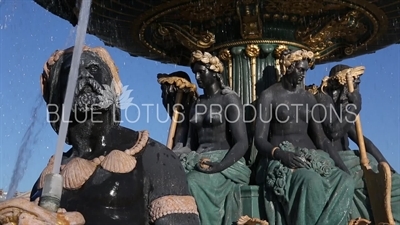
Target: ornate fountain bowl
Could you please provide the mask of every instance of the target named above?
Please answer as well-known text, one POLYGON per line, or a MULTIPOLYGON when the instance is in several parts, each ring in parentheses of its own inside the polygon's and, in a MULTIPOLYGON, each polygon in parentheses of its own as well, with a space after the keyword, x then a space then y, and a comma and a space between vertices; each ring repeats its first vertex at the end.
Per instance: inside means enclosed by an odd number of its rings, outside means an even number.
MULTIPOLYGON (((191 52, 198 49, 217 52, 222 49, 240 45, 255 44, 283 44, 313 51, 317 56, 317 63, 331 62, 373 52, 400 41, 400 1, 396 0, 292 0, 283 1, 277 0, 240 0, 236 1, 228 0, 155 0, 151 1, 135 0, 126 1, 108 0, 93 0, 88 32, 98 37, 108 45, 116 47, 134 56, 139 56, 167 63, 175 63, 187 66, 191 52)), ((79 9, 72 1, 60 0, 34 0, 39 4, 53 13, 69 21, 75 26, 79 9)))
POLYGON ((60 209, 59 212, 51 212, 39 206, 34 202, 30 202, 27 198, 23 197, 17 197, 0 203, 0 224, 7 225, 52 225, 56 224, 63 225, 82 225, 86 223, 82 215, 78 212, 67 212, 64 210, 60 209))

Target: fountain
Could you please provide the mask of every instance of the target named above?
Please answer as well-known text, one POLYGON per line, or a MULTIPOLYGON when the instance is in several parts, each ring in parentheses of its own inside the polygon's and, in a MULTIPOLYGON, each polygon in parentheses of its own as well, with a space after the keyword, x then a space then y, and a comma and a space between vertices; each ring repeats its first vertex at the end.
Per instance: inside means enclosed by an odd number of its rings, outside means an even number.
POLYGON ((21 146, 18 151, 18 155, 16 163, 6 197, 6 199, 10 199, 15 196, 19 181, 22 179, 23 174, 27 167, 27 162, 30 157, 32 150, 31 146, 35 144, 37 140, 37 136, 45 124, 43 118, 38 118, 38 111, 43 103, 40 95, 36 101, 38 103, 36 107, 32 111, 32 119, 30 124, 24 135, 21 146))
MULTIPOLYGON (((282 53, 287 50, 305 50, 313 53, 309 65, 310 67, 374 52, 400 41, 399 24, 389 22, 397 16, 398 11, 392 9, 400 7, 400 1, 331 0, 327 1, 287 1, 269 0, 261 1, 247 0, 231 1, 225 0, 203 1, 156 1, 146 2, 134 0, 124 2, 107 0, 103 1, 94 0, 87 32, 96 35, 107 45, 122 49, 133 56, 140 56, 167 63, 174 63, 185 66, 191 64, 191 54, 197 50, 206 51, 219 58, 224 62, 224 67, 221 71, 223 82, 239 95, 243 105, 255 105, 263 91, 280 81, 284 75, 282 53), (139 35, 130 35, 132 30, 139 35)), ((266 224, 267 217, 262 209, 261 201, 264 188, 252 178, 250 183, 241 187, 242 217, 237 224, 266 224)), ((34 0, 39 4, 51 12, 76 25, 79 17, 77 4, 71 2, 40 0, 34 0)), ((178 94, 169 102, 180 103, 180 98, 197 98, 197 93, 193 94, 193 84, 186 80, 181 88, 176 82, 182 78, 172 75, 159 77, 160 84, 164 87, 174 86, 178 94), (190 91, 178 91, 190 88, 190 91)), ((381 205, 385 212, 380 211, 373 205, 375 224, 383 223, 394 224, 392 213, 390 209, 390 183, 381 184, 385 192, 381 192, 386 197, 374 201, 376 205, 381 205)), ((248 124, 249 147, 246 157, 247 165, 254 170, 257 150, 253 141, 255 130, 253 124, 248 124)), ((172 141, 174 136, 184 133, 179 131, 179 125, 172 123, 167 146, 171 148, 177 147, 177 140, 172 141)), ((388 166, 384 163, 380 165, 382 182, 388 182, 392 175, 388 166)), ((368 224, 372 222, 361 218, 346 221, 346 224, 368 224)), ((347 72, 346 82, 341 86, 349 85, 349 91, 352 92, 351 72, 347 72)), ((369 168, 365 164, 365 155, 362 154, 364 173, 369 168)), ((361 129, 357 126, 359 140, 363 140, 361 129)), ((360 150, 365 151, 363 141, 359 142, 360 150)), ((245 117, 253 117, 249 109, 245 117)), ((184 107, 190 107, 193 102, 184 107)), ((170 116, 176 118, 176 113, 170 116)), ((368 188, 370 193, 374 191, 368 188)))
MULTIPOLYGON (((41 104, 38 104, 33 113, 33 120, 25 134, 23 142, 19 151, 19 156, 17 160, 16 171, 14 171, 13 176, 8 193, 6 198, 11 200, 3 203, 0 207, 0 223, 3 224, 17 223, 22 225, 43 224, 57 224, 61 222, 65 223, 78 225, 86 223, 82 216, 79 212, 68 213, 59 208, 61 199, 63 178, 60 174, 61 159, 67 134, 68 124, 65 120, 61 120, 61 126, 54 161, 54 165, 52 173, 47 174, 44 180, 44 185, 41 199, 38 205, 44 209, 38 208, 36 204, 30 202, 26 202, 26 199, 19 197, 14 199, 10 199, 14 196, 19 180, 22 176, 21 172, 26 164, 26 158, 30 156, 23 151, 27 146, 31 142, 30 137, 36 138, 32 133, 36 122, 37 112, 41 104)), ((72 63, 65 98, 65 103, 63 107, 65 118, 69 118, 72 106, 73 98, 74 93, 78 76, 81 54, 83 49, 90 12, 91 0, 83 2, 79 12, 79 20, 75 45, 79 47, 74 49, 74 53, 72 57, 72 63)))

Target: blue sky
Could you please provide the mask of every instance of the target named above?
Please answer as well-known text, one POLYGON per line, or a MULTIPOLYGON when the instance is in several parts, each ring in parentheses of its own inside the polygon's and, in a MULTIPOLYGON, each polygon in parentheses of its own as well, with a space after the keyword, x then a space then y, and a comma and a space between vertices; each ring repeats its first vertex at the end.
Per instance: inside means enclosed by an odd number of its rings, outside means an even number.
MULTIPOLYGON (((0 0, 0 179, 0 188, 8 189, 20 148, 24 150, 21 168, 23 173, 18 187, 18 191, 28 191, 34 183, 50 157, 55 151, 57 136, 46 121, 46 109, 40 93, 39 77, 45 62, 56 49, 64 49, 74 44, 75 38, 75 28, 65 21, 43 9, 30 0, 0 0), (25 134, 31 126, 31 135, 25 146, 22 146, 25 134), (37 110, 36 117, 32 116, 37 110)), ((361 90, 363 102, 363 108, 361 112, 361 118, 364 134, 375 143, 396 170, 400 172, 399 129, 399 97, 400 45, 394 45, 375 53, 340 62, 353 66, 366 66, 366 73, 362 76, 361 90)), ((127 90, 131 90, 130 97, 133 97, 133 102, 139 106, 141 111, 140 120, 134 123, 129 123, 125 120, 121 125, 137 130, 148 129, 153 139, 166 143, 170 121, 157 122, 168 119, 164 109, 161 105, 160 88, 155 77, 159 73, 169 73, 179 70, 186 71, 195 80, 189 68, 168 64, 163 64, 141 58, 135 58, 116 48, 105 47, 111 55, 119 69, 121 79, 127 90), (153 104, 146 115, 146 107, 142 104, 153 104)), ((317 66, 314 70, 307 72, 306 84, 319 84, 322 79, 337 62, 317 66)), ((105 45, 97 38, 88 34, 86 38, 86 44, 92 47, 105 45)), ((130 108, 130 111, 123 111, 131 121, 136 120, 138 112, 130 108)))

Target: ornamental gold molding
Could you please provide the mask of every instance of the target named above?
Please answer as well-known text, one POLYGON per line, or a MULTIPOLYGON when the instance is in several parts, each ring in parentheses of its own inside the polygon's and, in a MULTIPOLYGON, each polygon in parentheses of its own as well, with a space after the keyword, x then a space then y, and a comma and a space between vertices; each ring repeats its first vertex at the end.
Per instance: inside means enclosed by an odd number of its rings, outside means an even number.
POLYGON ((194 51, 198 49, 204 50, 210 48, 215 42, 215 35, 212 33, 207 31, 203 32, 199 32, 196 28, 193 28, 189 26, 179 26, 173 23, 166 22, 160 23, 158 25, 157 33, 154 34, 154 39, 156 39, 156 42, 163 42, 166 40, 174 41, 179 43, 191 51, 194 51))
POLYGON ((317 62, 326 61, 356 54, 365 51, 366 46, 374 44, 378 37, 388 29, 388 19, 384 11, 375 4, 365 0, 288 0, 284 1, 278 0, 261 1, 257 0, 205 0, 199 1, 176 0, 160 2, 155 9, 145 11, 134 23, 134 27, 139 27, 139 34, 136 39, 153 53, 162 57, 186 60, 182 55, 189 55, 195 48, 210 52, 219 51, 237 46, 246 46, 250 44, 277 44, 314 51, 317 62))
MULTIPOLYGON (((303 30, 297 30, 296 35, 297 39, 301 40, 301 42, 310 47, 312 51, 317 52, 321 52, 323 50, 338 44, 333 40, 342 39, 347 43, 355 43, 366 33, 368 29, 366 25, 361 22, 362 16, 359 11, 354 10, 349 12, 342 17, 338 17, 325 19, 323 27, 316 23, 310 26, 303 30)), ((346 54, 351 54, 352 52, 349 48, 346 54)))
POLYGON ((224 61, 228 63, 228 79, 229 85, 232 89, 233 85, 233 69, 232 56, 229 50, 227 49, 222 49, 219 53, 219 58, 224 61))
POLYGON ((354 67, 346 69, 339 71, 333 76, 332 77, 326 76, 321 80, 321 84, 319 88, 320 91, 321 89, 321 92, 325 93, 325 88, 329 86, 329 82, 333 80, 336 80, 340 85, 345 86, 347 85, 347 81, 348 77, 352 77, 353 81, 363 75, 365 71, 365 67, 363 66, 356 66, 358 67, 354 67))
POLYGON ((246 46, 246 55, 250 58, 251 76, 252 86, 251 84, 252 90, 252 97, 253 103, 256 99, 256 91, 257 73, 257 66, 256 61, 257 63, 257 57, 258 57, 260 53, 260 49, 258 46, 258 45, 251 44, 246 46))
POLYGON ((276 47, 273 52, 273 55, 275 59, 276 78, 277 81, 280 81, 282 74, 280 60, 281 56, 283 52, 289 49, 287 45, 281 44, 276 47))
POLYGON ((311 85, 309 85, 305 86, 305 90, 306 90, 312 94, 314 95, 318 93, 319 91, 319 87, 317 85, 313 84, 311 85))
POLYGON ((269 44, 285 45, 307 50, 311 50, 310 48, 306 46, 295 42, 287 41, 272 39, 258 39, 256 40, 251 40, 235 41, 219 45, 217 44, 210 48, 209 51, 213 51, 224 48, 231 48, 237 46, 244 46, 254 44, 254 45, 269 44))

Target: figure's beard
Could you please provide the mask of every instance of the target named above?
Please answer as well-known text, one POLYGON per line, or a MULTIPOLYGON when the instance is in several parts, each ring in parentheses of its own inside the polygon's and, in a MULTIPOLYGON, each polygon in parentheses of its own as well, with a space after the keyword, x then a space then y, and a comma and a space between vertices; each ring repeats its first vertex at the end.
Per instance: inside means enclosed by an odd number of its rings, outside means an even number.
POLYGON ((103 110, 109 108, 111 105, 116 103, 115 94, 109 86, 105 87, 97 82, 96 80, 89 78, 87 79, 82 79, 78 81, 75 91, 74 103, 72 109, 73 112, 80 113, 103 110))

